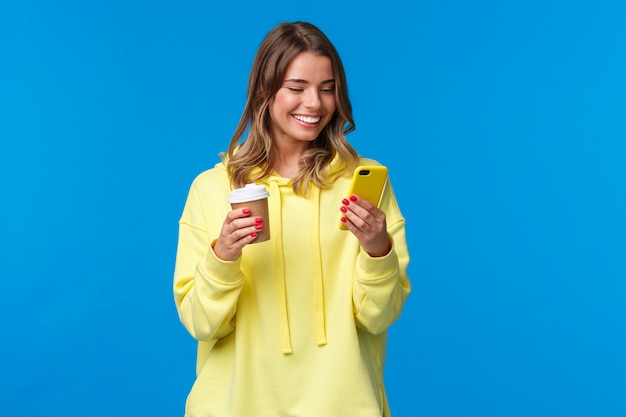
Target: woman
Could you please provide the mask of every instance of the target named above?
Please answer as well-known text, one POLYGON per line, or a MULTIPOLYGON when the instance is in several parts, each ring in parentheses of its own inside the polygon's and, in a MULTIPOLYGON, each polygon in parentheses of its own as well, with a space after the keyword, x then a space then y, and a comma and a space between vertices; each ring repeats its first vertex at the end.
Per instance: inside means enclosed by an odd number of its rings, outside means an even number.
POLYGON ((383 378, 387 329, 399 316, 411 287, 406 272, 409 259, 403 218, 388 182, 378 208, 358 196, 346 197, 353 168, 361 164, 380 165, 377 161, 360 157, 344 137, 354 128, 343 65, 333 45, 319 29, 307 23, 280 24, 269 32, 258 49, 249 78, 248 101, 223 161, 194 179, 181 219, 174 282, 175 302, 183 325, 198 342, 196 380, 186 402, 186 417, 225 416, 280 416, 371 417, 390 416, 383 378), (269 192, 269 220, 252 216, 247 208, 231 209, 228 200, 231 190, 252 182, 265 185, 269 192), (264 222, 271 225, 271 240, 252 244, 264 222), (339 230, 339 218, 349 231, 339 230))

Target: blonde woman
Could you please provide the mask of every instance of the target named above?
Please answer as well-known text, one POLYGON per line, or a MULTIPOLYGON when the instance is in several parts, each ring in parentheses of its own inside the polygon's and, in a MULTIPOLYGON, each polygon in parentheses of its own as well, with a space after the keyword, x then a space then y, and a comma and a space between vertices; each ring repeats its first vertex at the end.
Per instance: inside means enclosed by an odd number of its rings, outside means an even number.
POLYGON ((343 65, 333 43, 315 26, 302 22, 279 24, 266 35, 256 55, 249 79, 248 98, 239 124, 221 161, 194 179, 180 221, 174 284, 175 301, 182 324, 198 342, 196 379, 186 402, 186 417, 259 417, 263 416, 340 417, 376 417, 391 416, 383 379, 387 330, 399 317, 411 287, 406 272, 409 261, 404 220, 389 182, 377 207, 357 195, 347 196, 352 171, 359 165, 380 165, 377 161, 361 157, 345 138, 355 128, 343 65), (249 183, 264 185, 269 192, 269 219, 254 217, 246 207, 233 210, 228 202, 231 190, 249 183), (271 224, 271 240, 255 243, 258 231, 271 224), (343 221, 348 231, 338 229, 338 221, 343 221))

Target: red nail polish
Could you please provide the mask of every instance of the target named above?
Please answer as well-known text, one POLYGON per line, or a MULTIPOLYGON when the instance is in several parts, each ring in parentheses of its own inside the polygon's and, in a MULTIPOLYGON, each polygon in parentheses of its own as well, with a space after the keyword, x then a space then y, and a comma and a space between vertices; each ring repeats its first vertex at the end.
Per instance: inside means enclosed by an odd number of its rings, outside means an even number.
POLYGON ((256 223, 262 223, 263 221, 264 220, 260 217, 258 217, 255 219, 256 223))
POLYGON ((344 217, 341 217, 341 221, 344 223, 348 220, 344 217))
POLYGON ((262 224, 258 224, 254 227, 258 230, 259 230, 263 229, 263 225, 262 224))
POLYGON ((249 208, 244 208, 243 210, 243 214, 250 214, 250 212, 251 212, 249 208))
POLYGON ((342 201, 343 204, 348 205, 349 205, 349 200, 344 198, 342 201))
POLYGON ((257 233, 254 232, 249 235, 254 238, 255 237, 257 236, 257 233))
POLYGON ((351 195, 350 198, 351 201, 356 201, 357 199, 358 198, 354 195, 351 195))
POLYGON ((340 208, 340 212, 341 210, 344 214, 345 213, 348 211, 346 207, 345 206, 341 206, 340 208))

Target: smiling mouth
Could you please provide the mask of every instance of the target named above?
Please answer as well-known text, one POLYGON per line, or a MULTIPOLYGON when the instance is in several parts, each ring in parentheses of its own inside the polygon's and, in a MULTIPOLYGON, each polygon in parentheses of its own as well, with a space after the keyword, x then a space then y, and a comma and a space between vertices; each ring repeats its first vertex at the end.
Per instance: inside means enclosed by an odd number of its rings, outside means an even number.
POLYGON ((308 124, 317 124, 322 119, 319 116, 315 117, 299 115, 293 115, 294 118, 299 121, 308 124))

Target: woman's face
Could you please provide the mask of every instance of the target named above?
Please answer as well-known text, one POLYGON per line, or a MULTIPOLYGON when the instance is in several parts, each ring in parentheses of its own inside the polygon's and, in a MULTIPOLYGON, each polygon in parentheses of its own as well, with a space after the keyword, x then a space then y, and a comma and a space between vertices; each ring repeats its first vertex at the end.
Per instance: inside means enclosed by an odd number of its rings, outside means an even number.
POLYGON ((271 131, 274 142, 278 144, 291 144, 309 142, 315 140, 332 117, 336 108, 335 95, 335 83, 331 60, 327 57, 306 52, 298 55, 293 59, 287 68, 282 85, 270 103, 269 110, 271 122, 271 131))

